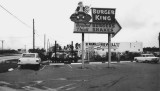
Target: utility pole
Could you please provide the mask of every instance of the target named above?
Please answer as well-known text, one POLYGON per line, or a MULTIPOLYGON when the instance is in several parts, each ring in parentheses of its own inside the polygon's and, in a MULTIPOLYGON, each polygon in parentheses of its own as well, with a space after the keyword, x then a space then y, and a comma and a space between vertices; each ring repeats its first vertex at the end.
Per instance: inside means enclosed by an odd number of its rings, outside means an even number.
POLYGON ((34 22, 34 18, 33 20, 33 50, 35 50, 35 31, 34 22))
POLYGON ((47 41, 47 53, 49 50, 49 38, 47 41))
POLYGON ((73 40, 71 43, 71 50, 72 60, 73 58, 73 40))
POLYGON ((25 46, 25 53, 27 53, 26 46, 27 45, 23 45, 25 46))
POLYGON ((160 61, 160 32, 159 35, 159 39, 158 37, 159 41, 159 63, 160 61))
POLYGON ((57 63, 57 49, 56 51, 57 47, 57 42, 55 40, 55 60, 57 63))
POLYGON ((44 49, 45 51, 46 39, 46 34, 44 34, 44 49))
POLYGON ((0 40, 2 43, 2 49, 3 51, 3 46, 4 40, 0 40))

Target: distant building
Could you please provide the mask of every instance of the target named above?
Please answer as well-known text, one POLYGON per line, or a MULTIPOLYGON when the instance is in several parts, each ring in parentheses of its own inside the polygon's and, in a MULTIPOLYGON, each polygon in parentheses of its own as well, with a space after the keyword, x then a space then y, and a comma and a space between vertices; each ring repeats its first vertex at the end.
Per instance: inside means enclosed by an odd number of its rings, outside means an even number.
POLYGON ((18 52, 21 53, 26 53, 26 49, 18 49, 18 52))
MULTIPOLYGON (((118 52, 122 53, 127 51, 130 52, 143 52, 143 43, 141 42, 114 42, 110 45, 112 45, 111 50, 111 52, 118 52)), ((85 52, 85 55, 88 51, 90 52, 94 52, 95 54, 96 56, 96 54, 101 55, 106 55, 106 54, 108 51, 108 43, 100 42, 85 42, 84 48, 85 52)), ((81 46, 78 51, 79 57, 82 53, 81 52, 81 46)))

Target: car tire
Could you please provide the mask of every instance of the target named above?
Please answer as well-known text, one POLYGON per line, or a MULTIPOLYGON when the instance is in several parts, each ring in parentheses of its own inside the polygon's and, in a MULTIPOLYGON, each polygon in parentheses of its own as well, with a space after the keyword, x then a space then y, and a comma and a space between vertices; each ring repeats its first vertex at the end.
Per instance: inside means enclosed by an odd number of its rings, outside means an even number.
POLYGON ((35 66, 35 70, 39 70, 40 66, 40 64, 39 64, 35 66))
POLYGON ((25 68, 24 65, 20 65, 20 68, 23 69, 25 68))
POLYGON ((158 64, 159 61, 154 61, 155 64, 158 64))
POLYGON ((149 61, 145 60, 144 63, 149 63, 149 61))
POLYGON ((136 58, 135 61, 136 62, 138 63, 138 60, 136 58))

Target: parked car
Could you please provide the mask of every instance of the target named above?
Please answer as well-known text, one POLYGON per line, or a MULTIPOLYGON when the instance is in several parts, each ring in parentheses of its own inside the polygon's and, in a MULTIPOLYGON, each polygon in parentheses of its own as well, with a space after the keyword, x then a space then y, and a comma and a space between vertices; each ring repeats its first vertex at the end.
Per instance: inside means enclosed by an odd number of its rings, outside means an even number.
POLYGON ((71 53, 61 52, 56 52, 56 56, 55 58, 55 53, 52 53, 51 59, 53 63, 70 63, 75 62, 75 63, 78 61, 78 57, 74 52, 73 56, 71 53))
POLYGON ((18 66, 19 64, 22 69, 25 65, 33 65, 37 67, 35 68, 39 68, 41 63, 41 59, 38 54, 39 53, 23 53, 21 57, 18 61, 18 66))
POLYGON ((142 54, 142 55, 138 57, 134 57, 134 60, 137 62, 147 62, 152 63, 150 62, 158 63, 159 62, 159 58, 154 56, 153 54, 142 54))
POLYGON ((52 53, 51 59, 53 63, 64 63, 65 59, 66 61, 67 55, 67 54, 62 52, 58 52, 57 51, 56 56, 55 58, 55 53, 52 53))
POLYGON ((72 63, 77 63, 78 61, 78 56, 77 55, 73 53, 73 55, 70 53, 68 53, 67 56, 67 60, 72 63))

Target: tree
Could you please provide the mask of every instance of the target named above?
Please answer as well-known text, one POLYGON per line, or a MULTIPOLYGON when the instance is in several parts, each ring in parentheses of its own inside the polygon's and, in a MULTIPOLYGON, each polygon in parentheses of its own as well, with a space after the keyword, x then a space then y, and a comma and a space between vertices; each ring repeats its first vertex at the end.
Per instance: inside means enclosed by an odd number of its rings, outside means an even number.
POLYGON ((147 47, 142 49, 144 50, 142 51, 147 52, 156 52, 160 49, 156 47, 147 47))
POLYGON ((44 53, 46 52, 45 49, 41 48, 43 49, 36 48, 38 49, 29 49, 29 52, 32 53, 38 53, 40 58, 42 59, 40 60, 44 60, 42 61, 47 60, 47 57, 44 53))
POLYGON ((78 43, 76 43, 75 46, 76 49, 79 49, 80 48, 80 44, 78 43))
POLYGON ((62 47, 58 44, 57 43, 55 47, 55 45, 51 47, 51 51, 54 52, 56 51, 54 50, 58 51, 61 51, 62 49, 62 47))

